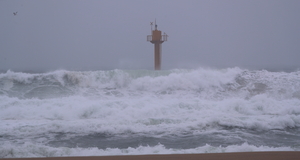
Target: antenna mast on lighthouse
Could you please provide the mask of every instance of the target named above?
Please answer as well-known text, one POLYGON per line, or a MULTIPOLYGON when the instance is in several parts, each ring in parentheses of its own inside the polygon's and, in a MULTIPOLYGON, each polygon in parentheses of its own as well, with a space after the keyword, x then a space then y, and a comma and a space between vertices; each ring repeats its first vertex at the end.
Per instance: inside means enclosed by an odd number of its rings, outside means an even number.
POLYGON ((153 22, 150 22, 152 35, 148 35, 147 37, 147 41, 150 41, 153 45, 154 43, 154 65, 155 70, 160 70, 161 68, 161 45, 164 41, 168 41, 167 40, 168 35, 165 33, 162 35, 160 30, 157 30, 157 28, 156 19, 154 24, 155 26, 155 30, 152 30, 152 28, 153 22))

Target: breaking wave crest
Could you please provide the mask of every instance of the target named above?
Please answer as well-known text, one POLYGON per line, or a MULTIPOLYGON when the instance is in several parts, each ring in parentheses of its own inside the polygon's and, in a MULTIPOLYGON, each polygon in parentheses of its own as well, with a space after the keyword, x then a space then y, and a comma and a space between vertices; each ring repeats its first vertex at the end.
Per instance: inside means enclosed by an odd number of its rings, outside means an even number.
POLYGON ((232 68, 216 70, 212 69, 205 69, 201 68, 196 70, 180 70, 158 71, 137 70, 133 71, 120 70, 100 71, 90 71, 83 72, 59 70, 53 72, 38 74, 32 74, 8 71, 0 75, 0 95, 5 95, 10 97, 27 98, 38 98, 40 99, 55 98, 75 95, 88 96, 105 96, 109 95, 118 96, 129 96, 138 94, 159 95, 188 96, 195 96, 207 99, 221 99, 231 97, 249 98, 259 94, 265 94, 272 97, 284 99, 289 98, 296 98, 300 99, 300 71, 288 73, 284 72, 269 72, 264 70, 258 71, 251 71, 238 68, 232 68))
POLYGON ((82 72, 61 70, 45 73, 33 74, 9 71, 0 75, 0 157, 36 157, 59 156, 112 155, 125 154, 156 154, 226 152, 276 150, 300 150, 300 71, 294 72, 271 72, 263 70, 256 70, 252 71, 238 68, 216 69, 199 68, 195 70, 176 70, 158 71, 136 70, 89 71, 82 72))

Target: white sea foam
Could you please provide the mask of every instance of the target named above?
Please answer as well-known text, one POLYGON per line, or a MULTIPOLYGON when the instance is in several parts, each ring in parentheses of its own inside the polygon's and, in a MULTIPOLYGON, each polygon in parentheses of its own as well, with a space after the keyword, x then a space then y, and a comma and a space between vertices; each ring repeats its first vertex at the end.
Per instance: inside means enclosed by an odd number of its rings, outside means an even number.
POLYGON ((203 153, 212 153, 235 152, 242 152, 265 151, 298 151, 300 150, 288 147, 277 147, 259 146, 255 146, 245 143, 241 145, 233 145, 225 147, 220 146, 216 147, 208 145, 190 149, 177 149, 167 148, 163 145, 160 144, 155 146, 140 146, 136 148, 129 147, 124 149, 114 148, 99 149, 97 148, 73 148, 61 147, 55 148, 38 144, 34 144, 29 142, 21 145, 5 144, 0 147, 0 158, 6 158, 29 157, 60 157, 65 156, 63 157, 70 156, 94 156, 117 155, 133 155, 166 154, 180 154, 203 153))
POLYGON ((196 70, 144 71, 126 71, 120 70, 83 72, 67 71, 61 70, 47 73, 35 74, 21 73, 9 71, 0 75, 0 133, 1 153, 2 157, 17 157, 75 155, 86 155, 131 154, 148 154, 189 153, 200 153, 209 152, 209 148, 217 152, 230 152, 245 148, 245 151, 265 150, 293 150, 293 147, 257 147, 246 144, 236 146, 232 145, 225 147, 213 147, 209 145, 191 149, 169 149, 160 144, 153 147, 143 146, 136 148, 121 149, 75 148, 54 148, 44 145, 55 138, 52 133, 67 133, 75 136, 102 133, 113 135, 144 135, 160 137, 171 135, 181 136, 187 134, 192 135, 207 134, 217 131, 221 134, 229 133, 222 128, 236 128, 248 130, 262 131, 296 129, 300 127, 300 71, 288 73, 283 72, 251 71, 238 68, 231 68, 218 70, 201 68, 196 70), (23 145, 15 146, 15 142, 23 145))
POLYGON ((228 127, 237 127, 263 130, 293 128, 300 126, 300 102, 298 99, 276 100, 265 95, 257 95, 250 99, 230 98, 218 101, 204 100, 200 100, 197 98, 169 98, 139 97, 128 99, 123 97, 117 98, 98 99, 74 96, 54 99, 23 99, 4 97, 0 97, 0 114, 1 120, 0 129, 0 134, 26 135, 37 134, 41 134, 49 132, 73 132, 87 134, 101 132, 107 132, 117 134, 130 131, 136 133, 169 133, 180 134, 183 132, 194 132, 200 130, 211 128, 217 128, 221 126, 228 127))

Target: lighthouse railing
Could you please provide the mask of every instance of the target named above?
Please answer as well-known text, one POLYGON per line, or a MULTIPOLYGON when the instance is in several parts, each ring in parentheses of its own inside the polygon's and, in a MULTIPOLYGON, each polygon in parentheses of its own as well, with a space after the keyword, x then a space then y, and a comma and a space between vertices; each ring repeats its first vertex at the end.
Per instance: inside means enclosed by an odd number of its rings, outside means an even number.
MULTIPOLYGON (((167 41, 168 35, 162 35, 161 37, 161 41, 167 41)), ((147 41, 152 41, 152 35, 147 35, 147 41)))
POLYGON ((164 34, 165 35, 162 35, 161 41, 167 41, 167 39, 168 35, 164 34))
POLYGON ((148 35, 147 37, 147 41, 152 41, 152 35, 148 35))

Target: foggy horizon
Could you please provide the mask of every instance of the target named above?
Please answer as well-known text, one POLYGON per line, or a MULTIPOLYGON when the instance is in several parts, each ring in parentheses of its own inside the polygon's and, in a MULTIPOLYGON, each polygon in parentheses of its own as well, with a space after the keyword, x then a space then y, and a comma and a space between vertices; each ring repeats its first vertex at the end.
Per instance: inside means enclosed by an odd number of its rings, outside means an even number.
POLYGON ((278 71, 287 71, 300 70, 300 1, 294 0, 283 1, 277 0, 251 1, 226 0, 222 1, 196 0, 181 1, 177 0, 163 0, 158 3, 148 0, 143 1, 137 0, 124 1, 120 0, 98 0, 76 1, 66 0, 60 1, 56 0, 52 1, 48 0, 41 1, 33 0, 20 1, 16 0, 2 0, 0 4, 0 18, 1 24, 0 37, 0 72, 13 71, 39 72, 52 71, 61 69, 78 71, 123 69, 130 70, 154 70, 154 46, 146 40, 147 35, 151 34, 150 22, 156 21, 159 30, 168 34, 168 41, 162 44, 162 70, 177 69, 195 69, 200 67, 211 68, 220 68, 237 67, 249 69, 262 69, 278 71))

